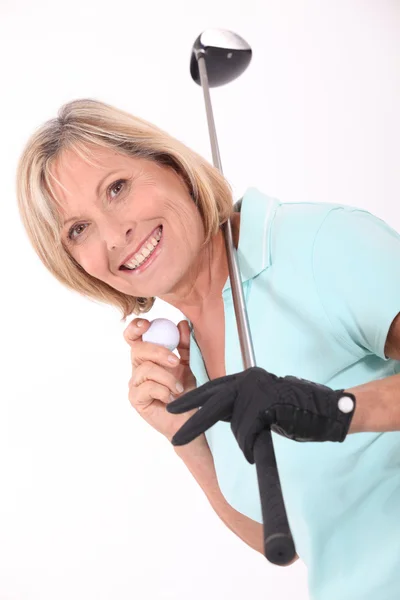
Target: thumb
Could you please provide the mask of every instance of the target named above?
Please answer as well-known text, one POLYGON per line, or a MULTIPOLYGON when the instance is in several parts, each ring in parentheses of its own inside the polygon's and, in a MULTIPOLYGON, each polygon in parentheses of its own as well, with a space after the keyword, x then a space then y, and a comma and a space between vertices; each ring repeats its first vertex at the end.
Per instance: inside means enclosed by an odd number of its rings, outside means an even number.
POLYGON ((141 318, 135 319, 129 323, 129 324, 125 329, 123 333, 124 338, 126 342, 130 345, 138 340, 142 337, 143 333, 147 331, 150 326, 150 322, 148 320, 141 318))
POLYGON ((188 322, 184 320, 178 323, 178 328, 180 336, 180 340, 177 349, 181 358, 182 362, 189 362, 190 337, 190 330, 188 322))

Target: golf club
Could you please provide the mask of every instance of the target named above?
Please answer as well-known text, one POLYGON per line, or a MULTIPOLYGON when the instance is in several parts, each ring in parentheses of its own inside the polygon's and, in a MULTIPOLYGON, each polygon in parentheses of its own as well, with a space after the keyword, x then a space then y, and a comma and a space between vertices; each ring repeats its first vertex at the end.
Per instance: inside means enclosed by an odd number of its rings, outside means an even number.
MULTIPOLYGON (((251 61, 252 51, 248 43, 238 35, 230 31, 219 29, 208 29, 200 34, 195 41, 192 50, 190 64, 190 72, 193 79, 203 90, 210 139, 214 166, 222 173, 222 168, 209 88, 224 85, 239 77, 245 70, 251 61)), ((254 449, 254 454, 261 501, 264 531, 264 554, 271 563, 282 566, 290 564, 296 553, 286 514, 270 430, 264 430, 257 438, 254 449)), ((229 220, 224 225, 224 234, 232 293, 244 369, 256 366, 255 357, 236 253, 236 249, 233 242, 231 224, 229 220)))

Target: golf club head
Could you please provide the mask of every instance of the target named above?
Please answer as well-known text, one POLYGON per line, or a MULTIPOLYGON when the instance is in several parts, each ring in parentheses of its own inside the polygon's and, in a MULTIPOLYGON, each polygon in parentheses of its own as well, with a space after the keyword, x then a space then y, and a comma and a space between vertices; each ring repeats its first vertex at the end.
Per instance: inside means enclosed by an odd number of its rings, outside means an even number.
POLYGON ((221 29, 207 29, 198 36, 193 45, 190 64, 190 72, 193 79, 198 85, 201 85, 198 63, 198 55, 201 54, 205 57, 209 87, 216 87, 224 85, 238 78, 246 69, 251 61, 252 51, 248 43, 238 35, 230 31, 221 29))

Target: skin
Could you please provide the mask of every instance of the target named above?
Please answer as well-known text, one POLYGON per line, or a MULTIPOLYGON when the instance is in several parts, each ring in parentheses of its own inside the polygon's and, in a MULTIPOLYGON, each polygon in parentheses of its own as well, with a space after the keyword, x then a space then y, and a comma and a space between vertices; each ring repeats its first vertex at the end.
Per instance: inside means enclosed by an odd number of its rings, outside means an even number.
MULTIPOLYGON (((66 220, 75 215, 79 218, 67 224, 62 231, 62 240, 71 255, 91 275, 120 291, 134 296, 159 297, 182 311, 194 325, 197 340, 207 363, 205 340, 212 339, 215 347, 223 337, 223 317, 221 295, 228 273, 223 237, 221 231, 204 247, 204 231, 200 215, 184 184, 174 171, 146 160, 127 157, 110 150, 96 148, 93 152, 98 166, 90 165, 72 152, 66 152, 54 166, 53 173, 61 184, 55 188, 63 207, 63 216, 66 220), (149 268, 136 275, 119 270, 120 263, 159 225, 163 225, 163 244, 159 255, 149 268), (68 240, 68 231, 75 224, 74 240, 68 240), (107 174, 98 197, 95 188, 107 174)), ((131 349, 132 377, 129 383, 129 399, 138 412, 156 429, 169 439, 192 414, 170 415, 165 410, 165 404, 182 393, 177 384, 187 391, 196 384, 189 368, 189 333, 186 321, 179 324, 181 336, 180 361, 174 366, 169 361, 172 356, 167 350, 142 341, 141 336, 149 325, 149 321, 134 319, 123 334, 131 349)), ((211 504, 227 526, 254 549, 262 552, 262 526, 235 511, 224 500, 218 486, 210 452, 204 435, 177 451, 206 494, 211 504)), ((359 406, 354 424, 355 431, 376 431, 367 427, 365 414, 372 414, 372 410, 366 411, 362 407, 374 406, 382 391, 373 386, 390 385, 387 380, 356 388, 359 406)), ((400 320, 399 316, 391 327, 385 348, 387 357, 400 359, 400 320)), ((232 221, 234 239, 237 245, 240 222, 236 216, 232 221)), ((386 395, 390 399, 398 388, 398 377, 390 378, 392 387, 386 395)), ((209 372, 210 378, 223 374, 209 372)), ((391 420, 400 423, 400 416, 391 420)))
POLYGON ((56 192, 63 208, 63 216, 66 221, 75 215, 79 218, 66 224, 62 231, 62 239, 68 251, 83 268, 91 275, 120 291, 133 296, 158 297, 178 308, 193 322, 203 313, 205 306, 220 296, 228 274, 228 270, 222 233, 217 234, 207 246, 203 248, 204 230, 199 212, 181 179, 172 169, 161 166, 152 161, 124 156, 108 149, 95 148, 94 153, 95 162, 100 166, 92 166, 71 151, 66 151, 53 167, 53 174, 62 185, 56 185, 56 192), (149 268, 138 274, 118 270, 122 261, 142 243, 158 225, 163 225, 163 246, 159 255, 149 268), (103 183, 98 197, 96 193, 97 184, 110 172, 114 172, 103 183), (68 230, 75 225, 73 240, 68 239, 68 230), (117 184, 122 178, 127 182, 117 184))
MULTIPOLYGON (((64 223, 61 234, 63 244, 76 261, 91 275, 120 291, 133 296, 159 297, 182 311, 193 324, 197 339, 212 377, 224 374, 224 329, 222 289, 229 274, 222 231, 205 244, 205 234, 201 216, 184 183, 174 170, 151 161, 122 155, 110 149, 92 148, 94 160, 89 163, 72 151, 65 151, 53 167, 53 174, 57 183, 55 190, 61 206, 64 223), (155 252, 156 259, 139 273, 120 270, 120 266, 161 224, 163 228, 161 241, 155 252)), ((131 348, 132 376, 129 386, 131 403, 151 425, 170 439, 189 416, 178 417, 165 412, 165 403, 196 385, 189 367, 189 329, 187 321, 180 322, 180 364, 174 365, 167 361, 177 357, 160 346, 143 342, 142 335, 149 325, 148 321, 134 319, 125 330, 125 339, 131 348)), ((239 221, 235 218, 233 227, 234 237, 237 241, 239 221)))
MULTIPOLYGON (((223 236, 220 231, 205 247, 203 224, 199 213, 183 182, 174 171, 149 161, 124 156, 110 150, 94 148, 95 167, 70 151, 64 153, 53 167, 53 174, 60 184, 56 186, 56 193, 62 205, 65 222, 75 216, 79 218, 65 224, 61 233, 63 244, 79 264, 91 275, 120 291, 134 296, 159 297, 182 311, 191 320, 206 363, 224 363, 222 290, 228 275, 228 269, 223 236), (163 227, 163 246, 158 258, 138 276, 119 270, 120 263, 161 223, 163 227), (203 340, 212 341, 212 351, 208 355, 203 340), (97 197, 96 188, 105 175, 105 179, 97 197), (72 241, 67 237, 70 227, 74 228, 72 241), (120 179, 128 180, 122 186, 117 183, 120 179)), ((146 319, 133 319, 123 333, 131 352, 132 376, 129 382, 129 399, 132 405, 147 422, 169 440, 192 414, 174 415, 168 414, 164 406, 173 399, 195 387, 196 383, 189 367, 189 328, 186 320, 179 323, 180 336, 179 359, 165 348, 141 341, 150 324, 146 319)), ((227 527, 254 550, 263 553, 262 525, 239 513, 227 503, 219 488, 212 456, 205 437, 201 436, 184 447, 175 449, 204 492, 214 510, 227 527)), ((238 244, 240 217, 232 217, 233 243, 238 244)), ((222 374, 216 371, 211 376, 222 374)))

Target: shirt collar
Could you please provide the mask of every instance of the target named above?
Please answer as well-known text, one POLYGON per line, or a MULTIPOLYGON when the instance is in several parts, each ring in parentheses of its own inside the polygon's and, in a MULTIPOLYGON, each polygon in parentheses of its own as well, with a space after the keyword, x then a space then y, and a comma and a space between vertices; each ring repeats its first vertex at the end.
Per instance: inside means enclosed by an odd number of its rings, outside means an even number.
MULTIPOLYGON (((241 213, 239 239, 237 254, 242 283, 254 278, 271 265, 271 234, 270 236, 271 225, 277 209, 280 204, 278 200, 267 196, 255 188, 249 188, 245 193, 242 199, 235 204, 235 211, 241 213)), ((222 291, 224 292, 231 288, 229 276, 222 291)))

